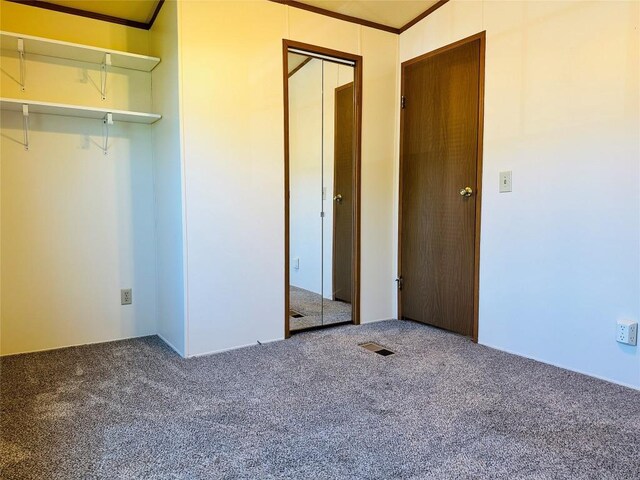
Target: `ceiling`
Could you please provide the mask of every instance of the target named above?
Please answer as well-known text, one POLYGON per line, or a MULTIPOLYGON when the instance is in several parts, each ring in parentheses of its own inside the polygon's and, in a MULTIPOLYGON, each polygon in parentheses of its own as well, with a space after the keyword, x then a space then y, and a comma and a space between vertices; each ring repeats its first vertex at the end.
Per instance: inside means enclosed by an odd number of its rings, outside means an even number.
POLYGON ((51 0, 46 0, 44 3, 52 4, 86 11, 88 12, 101 14, 142 23, 148 23, 151 19, 159 1, 160 0, 69 0, 65 1, 51 0))
MULTIPOLYGON (((335 13, 358 18, 389 27, 399 29, 439 2, 435 0, 297 0, 295 3, 323 9, 335 13)), ((158 5, 159 0, 47 0, 33 3, 41 5, 45 4, 76 9, 117 18, 148 25, 158 5)), ((286 4, 287 0, 274 0, 286 4)))
POLYGON ((439 0, 345 0, 341 1, 335 0, 298 0, 299 3, 321 8, 337 13, 351 16, 396 28, 402 27, 437 3, 439 0))
POLYGON ((288 53, 288 73, 291 74, 294 70, 298 69, 301 65, 308 61, 309 57, 303 55, 292 53, 288 53))

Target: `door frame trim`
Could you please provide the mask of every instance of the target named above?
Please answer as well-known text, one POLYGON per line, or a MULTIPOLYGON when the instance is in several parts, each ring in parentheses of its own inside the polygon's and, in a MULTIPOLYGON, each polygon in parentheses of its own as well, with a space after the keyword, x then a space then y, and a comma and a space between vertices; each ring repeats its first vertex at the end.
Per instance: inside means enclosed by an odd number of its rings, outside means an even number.
POLYGON ((354 227, 353 236, 352 273, 352 324, 360 325, 360 269, 361 261, 360 257, 361 237, 360 222, 361 202, 362 104, 362 96, 363 60, 362 56, 286 39, 282 40, 283 63, 283 92, 284 114, 284 232, 285 239, 284 252, 284 285, 285 289, 284 308, 284 337, 288 339, 291 335, 289 322, 290 282, 290 229, 289 225, 290 215, 289 190, 290 183, 289 168, 289 117, 288 70, 288 49, 293 48, 354 62, 354 71, 355 123, 354 148, 355 156, 353 178, 354 197, 353 202, 353 223, 354 227))
MULTIPOLYGON (((474 277, 472 338, 474 342, 478 342, 479 324, 479 292, 481 213, 483 156, 484 110, 485 78, 485 65, 486 30, 437 49, 401 63, 401 95, 405 94, 405 68, 411 65, 471 42, 480 41, 479 62, 478 122, 477 158, 476 163, 476 183, 475 188, 476 196, 474 246, 474 277)), ((403 151, 404 113, 401 109, 400 119, 399 180, 398 211, 398 279, 402 274, 402 205, 403 151)), ((402 319, 402 306, 401 289, 397 291, 397 309, 398 319, 402 319)))

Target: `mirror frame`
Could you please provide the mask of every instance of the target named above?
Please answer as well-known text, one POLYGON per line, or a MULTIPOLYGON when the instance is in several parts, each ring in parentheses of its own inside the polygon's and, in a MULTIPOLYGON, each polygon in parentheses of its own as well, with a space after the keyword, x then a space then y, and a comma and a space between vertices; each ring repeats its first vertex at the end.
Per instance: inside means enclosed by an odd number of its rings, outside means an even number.
POLYGON ((285 246, 284 253, 285 263, 284 267, 285 305, 284 336, 288 339, 291 335, 289 322, 290 296, 290 208, 289 193, 290 183, 289 168, 290 164, 289 143, 289 124, 288 51, 290 47, 318 54, 351 61, 355 63, 354 68, 355 123, 354 148, 355 156, 352 188, 354 193, 353 212, 352 278, 352 324, 360 325, 360 254, 361 236, 360 223, 361 201, 361 155, 362 121, 362 56, 286 39, 283 39, 283 81, 284 103, 284 199, 285 211, 284 226, 285 246))

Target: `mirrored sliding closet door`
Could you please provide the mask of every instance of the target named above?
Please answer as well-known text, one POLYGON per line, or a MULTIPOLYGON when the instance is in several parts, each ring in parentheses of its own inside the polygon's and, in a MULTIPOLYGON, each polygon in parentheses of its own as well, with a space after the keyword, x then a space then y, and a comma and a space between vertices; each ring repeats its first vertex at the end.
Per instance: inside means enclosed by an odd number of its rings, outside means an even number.
POLYGON ((354 205, 355 139, 355 96, 353 63, 315 56, 299 51, 288 50, 289 167, 289 328, 292 332, 329 325, 352 322, 354 205))

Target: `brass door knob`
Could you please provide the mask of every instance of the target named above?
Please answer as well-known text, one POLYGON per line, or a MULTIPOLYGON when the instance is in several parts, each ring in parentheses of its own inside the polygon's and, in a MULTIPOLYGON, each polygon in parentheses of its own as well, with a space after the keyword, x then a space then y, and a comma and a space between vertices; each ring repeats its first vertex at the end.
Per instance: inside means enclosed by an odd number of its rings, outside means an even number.
POLYGON ((464 197, 470 197, 473 193, 473 192, 472 188, 467 186, 467 187, 464 188, 460 190, 459 194, 464 197))
POLYGON ((337 194, 334 198, 334 201, 338 202, 336 203, 341 203, 343 198, 341 194, 337 194))

